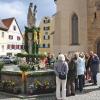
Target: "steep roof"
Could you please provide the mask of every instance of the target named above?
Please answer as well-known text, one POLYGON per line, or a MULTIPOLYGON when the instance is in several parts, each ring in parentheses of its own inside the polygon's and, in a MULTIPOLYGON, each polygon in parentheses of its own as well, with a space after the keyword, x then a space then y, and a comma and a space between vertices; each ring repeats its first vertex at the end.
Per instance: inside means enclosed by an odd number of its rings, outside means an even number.
POLYGON ((12 17, 14 18, 2 19, 3 24, 9 29, 10 25, 11 27, 12 21, 16 18, 12 17))
MULTIPOLYGON (((16 23, 21 34, 22 35, 21 31, 17 22, 15 18, 13 16, 12 18, 2 19, 0 23, 1 25, 5 27, 5 28, 7 31, 10 27, 14 19, 16 23)), ((2 28, 1 27, 1 29, 2 29, 2 28)))
POLYGON ((9 29, 3 24, 2 20, 1 19, 0 22, 0 29, 7 30, 9 29))
POLYGON ((14 19, 18 27, 21 34, 22 34, 18 24, 15 18, 13 16, 12 18, 2 19, 3 24, 9 29, 13 21, 14 19))

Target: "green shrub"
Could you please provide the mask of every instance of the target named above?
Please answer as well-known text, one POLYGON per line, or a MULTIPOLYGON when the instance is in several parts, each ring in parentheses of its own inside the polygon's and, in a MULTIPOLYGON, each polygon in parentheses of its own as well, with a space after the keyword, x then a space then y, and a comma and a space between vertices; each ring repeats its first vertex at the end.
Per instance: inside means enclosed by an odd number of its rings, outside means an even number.
POLYGON ((19 65, 20 70, 24 72, 28 71, 29 67, 29 65, 27 64, 23 64, 19 65))
POLYGON ((4 65, 4 63, 2 62, 0 62, 0 71, 1 71, 4 65))

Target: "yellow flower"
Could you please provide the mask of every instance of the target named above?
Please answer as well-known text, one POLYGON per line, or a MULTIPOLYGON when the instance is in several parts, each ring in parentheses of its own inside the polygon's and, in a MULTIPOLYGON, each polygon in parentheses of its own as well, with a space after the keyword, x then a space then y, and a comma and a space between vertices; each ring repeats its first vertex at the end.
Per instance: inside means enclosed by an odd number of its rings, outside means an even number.
POLYGON ((37 32, 35 30, 34 35, 34 41, 37 42, 37 32))

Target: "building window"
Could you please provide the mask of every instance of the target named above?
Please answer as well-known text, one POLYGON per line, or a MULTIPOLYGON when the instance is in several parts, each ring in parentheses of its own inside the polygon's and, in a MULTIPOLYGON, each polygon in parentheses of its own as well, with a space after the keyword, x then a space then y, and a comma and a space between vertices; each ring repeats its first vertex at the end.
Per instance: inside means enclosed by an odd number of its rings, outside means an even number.
POLYGON ((45 48, 48 48, 48 46, 49 45, 45 44, 45 48))
POLYGON ((43 48, 45 48, 45 44, 43 44, 43 48))
POLYGON ((8 49, 10 49, 10 45, 8 43, 7 48, 8 49))
POLYGON ((23 50, 24 49, 24 45, 21 45, 21 49, 23 50))
POLYGON ((50 48, 50 44, 48 44, 48 48, 50 48))
POLYGON ((44 22, 45 24, 50 23, 50 19, 45 19, 44 22))
POLYGON ((9 40, 12 40, 13 38, 13 36, 11 35, 9 35, 9 40))
POLYGON ((15 45, 12 45, 12 49, 15 49, 15 45))
POLYGON ((15 32, 16 30, 16 26, 14 24, 13 29, 15 32))
POLYGON ((2 32, 2 38, 4 38, 4 32, 2 32))
POLYGON ((7 47, 7 49, 12 49, 12 44, 8 44, 7 47))
POLYGON ((46 31, 50 30, 50 29, 49 25, 48 27, 44 27, 45 32, 46 31))
POLYGON ((50 36, 46 34, 44 36, 44 40, 49 40, 50 38, 50 36))
POLYGON ((73 14, 72 17, 72 45, 78 45, 79 41, 78 40, 78 16, 75 14, 73 14))
POLYGON ((50 48, 50 44, 43 44, 43 48, 50 48))
POLYGON ((20 39, 20 37, 18 35, 17 38, 18 42, 20 39))
POLYGON ((19 49, 21 47, 18 45, 16 45, 16 49, 19 49))
POLYGON ((1 49, 2 47, 2 51, 4 51, 4 45, 2 45, 1 49))

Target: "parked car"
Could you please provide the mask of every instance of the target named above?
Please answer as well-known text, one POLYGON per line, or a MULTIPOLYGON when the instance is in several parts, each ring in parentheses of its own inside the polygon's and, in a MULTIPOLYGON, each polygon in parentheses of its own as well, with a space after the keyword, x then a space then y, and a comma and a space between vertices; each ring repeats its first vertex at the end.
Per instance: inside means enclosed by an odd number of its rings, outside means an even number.
POLYGON ((11 62, 10 58, 6 56, 2 58, 4 59, 3 60, 5 64, 10 64, 11 62))
POLYGON ((16 62, 17 58, 13 56, 10 57, 11 63, 12 63, 16 62))

